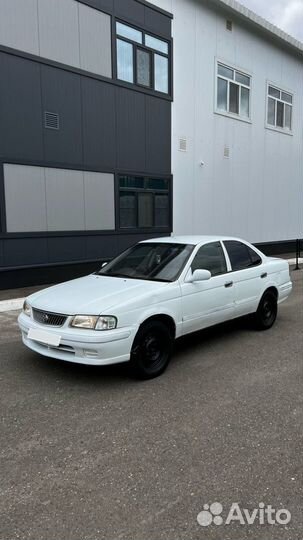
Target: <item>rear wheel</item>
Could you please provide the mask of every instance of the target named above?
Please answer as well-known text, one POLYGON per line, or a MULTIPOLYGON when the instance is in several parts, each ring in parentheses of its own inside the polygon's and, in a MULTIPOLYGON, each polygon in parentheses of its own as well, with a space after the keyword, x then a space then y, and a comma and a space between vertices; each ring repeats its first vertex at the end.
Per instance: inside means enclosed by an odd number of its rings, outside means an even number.
POLYGON ((260 301, 258 309, 254 317, 255 325, 258 330, 266 330, 271 328, 275 322, 277 317, 278 306, 277 302, 277 298, 276 294, 272 291, 266 291, 260 301))
POLYGON ((130 366, 132 374, 137 378, 142 379, 151 379, 160 375, 164 372, 168 365, 171 356, 173 345, 173 338, 167 326, 161 321, 154 320, 146 323, 140 328, 134 341, 131 353, 130 366))

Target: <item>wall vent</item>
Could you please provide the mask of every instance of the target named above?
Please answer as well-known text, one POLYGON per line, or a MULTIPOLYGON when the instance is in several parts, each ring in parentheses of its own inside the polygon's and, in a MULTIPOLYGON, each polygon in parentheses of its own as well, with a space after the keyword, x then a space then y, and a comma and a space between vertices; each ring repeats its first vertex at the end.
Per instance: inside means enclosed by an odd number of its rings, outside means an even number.
POLYGON ((59 114, 46 111, 45 110, 44 119, 44 124, 46 129, 48 129, 59 130, 60 126, 59 121, 59 114))
POLYGON ((187 139, 183 137, 179 139, 179 151, 184 152, 188 151, 187 150, 187 139))
POLYGON ((224 158, 227 158, 227 160, 230 156, 230 147, 226 145, 224 147, 224 158))
POLYGON ((232 31, 233 29, 233 22, 230 20, 226 20, 226 28, 228 31, 232 31))

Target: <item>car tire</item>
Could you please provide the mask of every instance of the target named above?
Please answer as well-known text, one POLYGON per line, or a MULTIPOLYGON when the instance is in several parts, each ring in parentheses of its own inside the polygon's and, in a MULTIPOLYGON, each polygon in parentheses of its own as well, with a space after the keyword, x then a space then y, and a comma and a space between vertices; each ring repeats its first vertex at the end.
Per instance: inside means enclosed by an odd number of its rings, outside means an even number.
POLYGON ((272 291, 266 291, 262 297, 259 304, 258 309, 254 316, 254 320, 255 326, 257 330, 267 330, 271 328, 276 321, 278 309, 277 298, 276 294, 272 291))
POLYGON ((131 375, 138 379, 145 380, 154 378, 162 374, 168 366, 172 352, 174 340, 168 327, 161 321, 153 320, 142 325, 139 329, 134 341, 131 353, 130 364, 131 375))

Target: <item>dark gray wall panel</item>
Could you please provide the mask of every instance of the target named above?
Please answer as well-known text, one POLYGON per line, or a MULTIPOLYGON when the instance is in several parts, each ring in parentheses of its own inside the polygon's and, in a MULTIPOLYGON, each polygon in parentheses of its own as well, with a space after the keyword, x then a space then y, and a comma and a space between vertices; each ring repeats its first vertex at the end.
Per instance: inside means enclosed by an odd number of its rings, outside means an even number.
POLYGON ((85 238, 86 244, 86 256, 87 260, 98 259, 100 258, 100 260, 114 257, 117 253, 118 249, 117 240, 117 235, 111 236, 89 236, 85 238))
POLYGON ((84 164, 92 167, 107 168, 114 168, 116 164, 115 115, 115 87, 111 85, 88 78, 81 77, 82 97, 83 123, 83 142, 84 164))
POLYGON ((116 88, 117 96, 116 104, 117 118, 117 137, 118 159, 118 168, 133 171, 144 171, 145 167, 145 95, 125 89, 116 88))
POLYGON ((0 266, 3 266, 4 264, 3 246, 3 242, 4 241, 0 240, 0 266))
POLYGON ((47 263, 47 238, 21 238, 19 239, 3 239, 3 248, 4 266, 19 266, 36 264, 47 263))
MULTIPOLYGON (((124 235, 124 234, 117 237, 118 241, 118 245, 117 254, 137 243, 141 241, 146 239, 151 238, 156 235, 142 234, 130 234, 124 235)), ((158 237, 162 235, 156 234, 157 238, 158 237)))
POLYGON ((145 25, 148 29, 156 34, 160 34, 169 38, 171 37, 171 19, 168 17, 150 8, 146 7, 145 10, 145 25))
POLYGON ((171 170, 171 104, 163 100, 147 96, 146 97, 146 167, 147 171, 151 171, 157 173, 165 173, 170 174, 171 170))
POLYGON ((11 55, 0 53, 0 70, 1 74, 0 95, 0 154, 10 157, 25 159, 33 159, 38 160, 43 158, 42 121, 41 110, 40 67, 37 63, 11 55))
POLYGON ((50 263, 55 262, 63 262, 83 260, 86 258, 85 247, 85 237, 80 236, 78 237, 56 237, 48 239, 49 261, 50 263))
POLYGON ((72 73, 48 66, 41 66, 42 93, 43 111, 59 113, 60 119, 60 130, 43 129, 44 136, 45 156, 46 161, 51 161, 58 163, 81 164, 83 159, 82 152, 82 122, 81 107, 80 76, 72 73))
POLYGON ((81 2, 90 6, 94 8, 107 11, 112 13, 114 9, 114 0, 80 0, 81 2))
POLYGON ((122 18, 129 19, 140 25, 144 25, 145 13, 145 7, 141 4, 133 0, 114 0, 115 10, 115 15, 122 18))

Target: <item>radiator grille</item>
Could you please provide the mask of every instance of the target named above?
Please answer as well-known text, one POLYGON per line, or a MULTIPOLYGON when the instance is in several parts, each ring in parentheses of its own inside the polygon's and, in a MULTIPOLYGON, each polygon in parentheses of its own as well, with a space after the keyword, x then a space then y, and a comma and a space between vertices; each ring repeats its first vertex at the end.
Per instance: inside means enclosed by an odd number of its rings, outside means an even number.
POLYGON ((56 314, 38 310, 33 308, 32 312, 34 320, 40 324, 43 324, 49 326, 56 326, 58 327, 63 326, 67 319, 67 315, 56 314))

